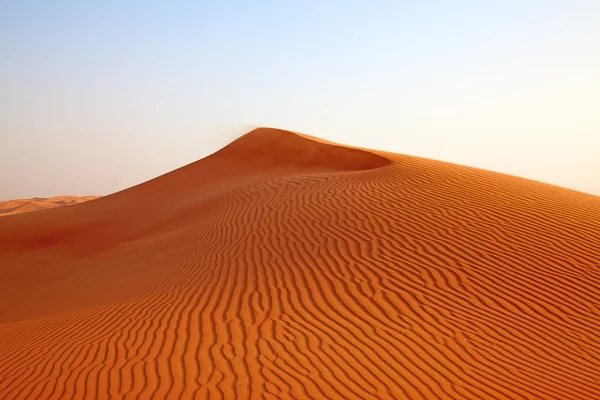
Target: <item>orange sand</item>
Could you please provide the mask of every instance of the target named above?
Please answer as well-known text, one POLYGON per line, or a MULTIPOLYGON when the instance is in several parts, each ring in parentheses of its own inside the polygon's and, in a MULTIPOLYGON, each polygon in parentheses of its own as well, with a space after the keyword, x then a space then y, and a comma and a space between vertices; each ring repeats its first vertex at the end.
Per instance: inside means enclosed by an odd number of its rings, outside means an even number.
POLYGON ((111 399, 250 398, 425 399, 600 399, 600 198, 520 178, 411 156, 347 148, 288 132, 264 128, 253 131, 205 159, 119 193, 78 205, 0 219, 0 399, 98 398, 111 399))
POLYGON ((35 211, 46 209, 54 208, 77 204, 99 198, 99 196, 86 196, 82 197, 76 196, 56 196, 49 198, 41 198, 23 199, 0 202, 0 217, 3 216, 35 211))

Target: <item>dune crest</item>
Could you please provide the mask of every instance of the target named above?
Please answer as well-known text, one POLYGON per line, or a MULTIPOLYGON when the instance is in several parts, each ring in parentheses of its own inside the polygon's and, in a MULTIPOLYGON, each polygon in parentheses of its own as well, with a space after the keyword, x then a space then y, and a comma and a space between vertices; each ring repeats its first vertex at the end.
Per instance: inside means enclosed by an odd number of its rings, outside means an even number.
POLYGON ((290 163, 298 167, 321 168, 328 170, 365 170, 383 167, 392 162, 388 159, 369 151, 342 146, 316 138, 283 130, 268 128, 258 128, 239 138, 217 153, 221 156, 236 157, 269 164, 274 163, 290 163))
POLYGON ((209 157, 129 189, 76 206, 0 218, 0 399, 98 398, 103 399, 273 398, 392 399, 600 399, 600 198, 511 176, 410 156, 352 148, 277 129, 257 128, 209 157))

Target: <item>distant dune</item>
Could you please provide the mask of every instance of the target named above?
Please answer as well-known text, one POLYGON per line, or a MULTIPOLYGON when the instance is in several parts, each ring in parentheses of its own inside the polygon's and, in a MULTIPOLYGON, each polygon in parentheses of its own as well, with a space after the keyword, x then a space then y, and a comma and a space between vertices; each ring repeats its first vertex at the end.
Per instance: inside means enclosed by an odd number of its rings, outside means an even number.
POLYGON ((99 198, 101 196, 85 196, 81 197, 77 196, 57 196, 49 198, 39 198, 39 197, 28 199, 22 199, 0 202, 0 217, 3 216, 35 211, 66 206, 81 203, 99 198))
POLYGON ((209 157, 132 188, 88 203, 0 219, 0 399, 152 399, 278 399, 600 399, 600 198, 530 180, 422 158, 352 148, 285 131, 263 128, 254 130, 209 157))

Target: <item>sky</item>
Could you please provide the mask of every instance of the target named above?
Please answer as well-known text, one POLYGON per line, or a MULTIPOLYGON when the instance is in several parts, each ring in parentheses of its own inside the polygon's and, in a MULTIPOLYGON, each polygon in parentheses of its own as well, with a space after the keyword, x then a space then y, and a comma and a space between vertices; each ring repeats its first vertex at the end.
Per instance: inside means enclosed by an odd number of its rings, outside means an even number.
POLYGON ((0 0, 0 200, 59 195, 104 195, 119 191, 205 157, 255 126, 268 126, 297 131, 342 143, 453 162, 516 175, 600 195, 600 0, 410 1, 310 1, 64 1, 0 0))

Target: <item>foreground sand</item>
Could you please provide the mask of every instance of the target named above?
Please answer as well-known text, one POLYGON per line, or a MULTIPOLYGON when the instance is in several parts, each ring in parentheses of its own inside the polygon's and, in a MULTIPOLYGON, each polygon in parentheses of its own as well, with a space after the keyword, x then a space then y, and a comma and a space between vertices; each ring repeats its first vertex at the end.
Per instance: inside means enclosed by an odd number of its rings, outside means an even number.
POLYGON ((178 398, 493 399, 600 399, 600 198, 510 176, 420 158, 359 150, 320 142, 285 131, 257 129, 205 159, 125 191, 88 203, 0 219, 0 399, 97 398, 178 398))
POLYGON ((49 198, 37 198, 13 200, 0 202, 0 217, 10 215, 61 207, 71 205, 77 204, 99 198, 99 196, 56 196, 49 198))

